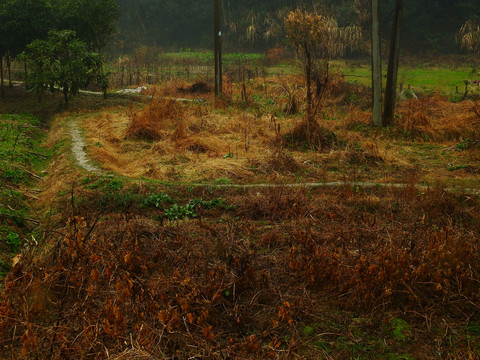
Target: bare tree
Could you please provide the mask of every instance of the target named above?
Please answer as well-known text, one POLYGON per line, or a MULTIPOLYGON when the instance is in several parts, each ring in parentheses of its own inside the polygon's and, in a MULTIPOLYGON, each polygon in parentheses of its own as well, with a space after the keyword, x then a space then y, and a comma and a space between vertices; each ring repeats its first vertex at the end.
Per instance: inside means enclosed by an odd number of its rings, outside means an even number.
POLYGON ((222 7, 221 0, 214 0, 214 40, 215 74, 215 96, 217 97, 221 96, 222 92, 222 19, 222 7))
POLYGON ((307 97, 307 117, 309 121, 313 120, 312 98, 313 100, 312 85, 313 77, 318 75, 319 71, 328 71, 328 61, 332 58, 336 56, 342 55, 347 47, 353 48, 360 42, 361 36, 361 32, 360 28, 356 26, 352 26, 345 28, 340 28, 335 18, 320 15, 315 11, 310 13, 300 9, 291 12, 287 16, 285 20, 285 24, 287 39, 295 50, 296 54, 302 65, 302 69, 306 79, 307 97))
POLYGON ((372 37, 371 36, 372 42, 371 47, 372 51, 371 55, 372 59, 372 99, 373 103, 372 108, 372 117, 373 123, 377 126, 383 126, 382 109, 382 72, 380 48, 379 19, 379 0, 371 0, 372 12, 372 27, 371 31, 372 37))
POLYGON ((5 57, 1 56, 0 57, 0 97, 3 98, 5 97, 4 82, 4 76, 3 59, 5 57))
POLYGON ((401 19, 403 11, 403 6, 404 0, 396 0, 394 17, 390 47, 390 51, 388 67, 384 111, 384 121, 383 125, 387 126, 392 124, 394 119, 395 111, 397 81, 399 61, 400 49, 400 41, 401 19))

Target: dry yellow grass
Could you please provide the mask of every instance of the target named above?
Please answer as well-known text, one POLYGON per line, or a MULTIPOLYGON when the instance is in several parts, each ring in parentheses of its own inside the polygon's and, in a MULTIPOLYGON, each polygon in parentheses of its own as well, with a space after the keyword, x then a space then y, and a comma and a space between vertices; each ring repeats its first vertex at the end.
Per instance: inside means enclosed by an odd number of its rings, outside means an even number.
POLYGON ((272 109, 283 109, 289 102, 288 89, 302 105, 302 91, 299 77, 292 76, 289 84, 274 78, 252 81, 247 88, 251 105, 241 104, 240 87, 234 87, 231 106, 219 108, 212 99, 205 103, 183 103, 156 99, 158 95, 180 96, 177 90, 179 84, 169 84, 164 88, 149 90, 154 97, 150 105, 143 108, 134 106, 112 109, 84 115, 78 120, 85 133, 89 156, 105 170, 133 178, 149 178, 163 181, 182 182, 194 182, 231 181, 237 183, 272 182, 314 182, 348 180, 405 182, 412 172, 418 172, 419 179, 431 183, 461 180, 478 181, 477 167, 468 165, 478 160, 478 151, 456 152, 444 157, 442 148, 452 148, 465 139, 479 135, 478 105, 468 101, 456 104, 434 97, 400 102, 396 126, 387 131, 370 127, 371 112, 362 107, 346 103, 344 91, 353 91, 340 80, 334 78, 320 104, 318 122, 324 127, 334 132, 339 140, 337 146, 319 152, 290 148, 284 137, 302 121, 301 115, 275 117, 260 102, 270 98, 273 102, 272 109), (464 171, 451 171, 449 164, 471 166, 464 171), (436 149, 425 155, 422 146, 427 143, 436 149))
MULTIPOLYGON (((152 113, 152 109, 140 110, 132 116, 127 110, 109 111, 85 116, 81 121, 86 133, 90 156, 106 170, 134 178, 144 177, 172 181, 209 181, 221 178, 228 178, 240 182, 264 181, 273 178, 288 178, 293 174, 281 164, 276 170, 274 160, 278 158, 277 149, 274 143, 277 133, 276 129, 269 116, 259 117, 237 113, 222 114, 208 109, 201 105, 179 105, 175 106, 182 109, 173 112, 174 116, 162 118, 149 124, 149 129, 157 134, 156 139, 151 142, 151 136, 147 135, 145 140, 133 139, 128 136, 132 123, 138 119, 139 114, 145 116, 152 113)), ((291 126, 291 119, 275 120, 285 130, 291 126)))

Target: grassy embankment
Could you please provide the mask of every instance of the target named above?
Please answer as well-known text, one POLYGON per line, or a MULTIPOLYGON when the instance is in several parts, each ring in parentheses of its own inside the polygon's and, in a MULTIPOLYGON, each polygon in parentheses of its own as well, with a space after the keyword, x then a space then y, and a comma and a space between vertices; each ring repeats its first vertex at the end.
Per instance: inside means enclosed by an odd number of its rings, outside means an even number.
POLYGON ((10 115, 0 114, 0 121, 0 253, 0 277, 3 277, 10 267, 11 261, 10 257, 19 252, 22 246, 31 241, 35 241, 37 220, 30 218, 29 202, 36 197, 29 188, 39 179, 38 172, 45 164, 49 156, 40 146, 44 132, 38 119, 31 115, 10 115))

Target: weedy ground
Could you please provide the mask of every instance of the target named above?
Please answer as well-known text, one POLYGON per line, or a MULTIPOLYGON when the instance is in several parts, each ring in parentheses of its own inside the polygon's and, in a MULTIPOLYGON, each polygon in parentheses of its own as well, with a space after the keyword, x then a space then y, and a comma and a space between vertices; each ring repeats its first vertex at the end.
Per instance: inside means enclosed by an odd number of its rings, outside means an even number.
POLYGON ((184 93, 193 84, 172 82, 148 90, 144 96, 127 99, 113 95, 105 102, 98 97, 81 95, 66 109, 55 109, 60 100, 54 94, 39 105, 22 92, 23 104, 12 95, 1 104, 2 112, 17 113, 31 106, 31 111, 50 123, 45 149, 53 158, 41 174, 44 180, 35 185, 43 190, 29 206, 29 216, 36 212, 35 244, 30 241, 31 231, 19 232, 21 256, 17 256, 0 292, 0 350, 2 358, 167 359, 473 359, 480 356, 479 266, 480 202, 474 191, 479 188, 479 106, 473 99, 454 104, 441 96, 427 96, 401 101, 394 126, 380 130, 369 125, 368 90, 334 75, 318 102, 317 119, 322 128, 321 149, 312 149, 302 127, 303 84, 297 75, 251 80, 244 85, 225 82, 225 99, 215 102, 211 94, 184 93), (83 129, 88 156, 107 172, 103 175, 88 174, 77 167, 71 154, 68 125, 73 120, 83 129), (385 184, 393 182, 406 184, 403 188, 384 186, 366 188, 349 185, 352 180, 385 184), (338 186, 290 187, 281 184, 339 181, 338 186), (209 100, 205 102, 174 102, 168 99, 177 96, 209 100), (232 187, 228 185, 275 183, 275 187, 232 187))
MULTIPOLYGON (((395 123, 392 127, 377 129, 370 125, 371 114, 368 108, 369 91, 360 85, 346 83, 341 76, 333 75, 327 91, 319 98, 317 107, 318 123, 329 133, 319 151, 313 149, 302 132, 303 82, 299 76, 275 77, 251 81, 243 88, 241 84, 225 83, 227 100, 219 106, 210 95, 201 94, 189 96, 194 99, 208 99, 208 102, 174 102, 171 97, 186 97, 176 89, 188 88, 187 84, 176 82, 148 89, 147 103, 141 107, 133 106, 75 115, 75 120, 84 129, 88 144, 88 153, 95 162, 106 170, 128 177, 143 178, 176 183, 208 183, 222 181, 240 184, 259 183, 290 183, 343 181, 404 182, 413 181, 425 184, 457 188, 478 188, 480 184, 479 152, 480 122, 480 104, 473 99, 454 104, 441 96, 428 96, 420 94, 418 99, 407 99, 400 102, 395 123), (286 114, 292 106, 300 113, 286 114)), ((60 121, 68 122, 73 118, 69 115, 60 121)))

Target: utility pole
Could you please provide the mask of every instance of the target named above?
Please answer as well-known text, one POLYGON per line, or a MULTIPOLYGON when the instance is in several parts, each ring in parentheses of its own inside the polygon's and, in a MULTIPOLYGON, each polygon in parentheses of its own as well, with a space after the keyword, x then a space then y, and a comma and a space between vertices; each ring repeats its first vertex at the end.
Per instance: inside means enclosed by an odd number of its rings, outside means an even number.
POLYGON ((218 98, 222 96, 222 0, 214 0, 214 48, 215 70, 215 97, 218 98))

